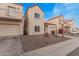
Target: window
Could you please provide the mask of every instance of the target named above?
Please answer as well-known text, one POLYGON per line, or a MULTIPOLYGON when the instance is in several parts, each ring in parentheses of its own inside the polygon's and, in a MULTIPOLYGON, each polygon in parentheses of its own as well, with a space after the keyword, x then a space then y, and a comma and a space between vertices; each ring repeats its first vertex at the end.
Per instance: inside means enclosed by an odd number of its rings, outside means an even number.
POLYGON ((35 26, 35 32, 39 32, 40 30, 40 26, 35 26))
POLYGON ((15 16, 16 14, 16 8, 8 6, 8 16, 15 16))
POLYGON ((35 14, 35 18, 40 18, 40 14, 36 13, 35 14))

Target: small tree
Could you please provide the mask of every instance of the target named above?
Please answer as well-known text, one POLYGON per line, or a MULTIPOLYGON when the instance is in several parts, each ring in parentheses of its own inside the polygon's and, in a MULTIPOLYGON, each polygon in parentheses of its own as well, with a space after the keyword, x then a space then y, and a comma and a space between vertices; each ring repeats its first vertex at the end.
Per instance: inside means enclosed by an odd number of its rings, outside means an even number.
POLYGON ((63 33, 63 29, 60 29, 58 30, 60 35, 61 34, 63 33))

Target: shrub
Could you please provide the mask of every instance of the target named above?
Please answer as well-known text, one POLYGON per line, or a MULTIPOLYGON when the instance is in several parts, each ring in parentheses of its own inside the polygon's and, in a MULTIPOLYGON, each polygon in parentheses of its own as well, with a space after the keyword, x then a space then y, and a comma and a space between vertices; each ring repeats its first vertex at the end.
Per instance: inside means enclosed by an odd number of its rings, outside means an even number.
POLYGON ((60 29, 58 30, 60 35, 61 34, 63 33, 63 29, 60 29))

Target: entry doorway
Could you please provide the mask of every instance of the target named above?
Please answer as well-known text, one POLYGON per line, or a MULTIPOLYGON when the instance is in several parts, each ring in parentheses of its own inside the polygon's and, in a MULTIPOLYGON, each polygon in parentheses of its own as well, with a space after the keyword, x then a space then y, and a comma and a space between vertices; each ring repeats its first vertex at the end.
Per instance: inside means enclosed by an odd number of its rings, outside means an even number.
POLYGON ((55 33, 54 29, 53 31, 52 29, 51 34, 54 35, 55 33))

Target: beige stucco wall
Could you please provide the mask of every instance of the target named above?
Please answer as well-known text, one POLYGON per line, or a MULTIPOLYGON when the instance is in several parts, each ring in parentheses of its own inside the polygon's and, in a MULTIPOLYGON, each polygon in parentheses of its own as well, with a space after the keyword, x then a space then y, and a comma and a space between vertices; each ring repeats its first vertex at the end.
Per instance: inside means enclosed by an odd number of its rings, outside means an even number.
POLYGON ((28 11, 26 15, 28 16, 26 17, 25 16, 25 21, 26 19, 27 18, 28 22, 28 26, 27 30, 29 35, 39 35, 44 33, 44 14, 41 9, 37 6, 35 6, 33 7, 28 9, 28 11), (35 32, 34 26, 40 26, 40 32, 35 32), (40 18, 38 19, 37 20, 34 16, 35 13, 39 13, 40 14, 40 18))
POLYGON ((9 3, 0 3, 0 17, 4 17, 17 19, 20 20, 18 19, 22 19, 23 15, 22 13, 24 12, 22 12, 23 8, 21 5, 9 3), (8 6, 16 8, 16 14, 13 18, 13 15, 12 17, 7 15, 8 11, 8 6))
POLYGON ((75 22, 72 20, 65 20, 64 26, 68 26, 73 27, 75 26, 75 22))
POLYGON ((72 32, 73 30, 76 31, 76 29, 75 24, 73 20, 65 20, 64 27, 64 28, 67 32, 68 29, 68 32, 72 32), (70 27, 66 30, 65 26, 70 27))
POLYGON ((75 26, 74 21, 70 21, 72 22, 69 22, 69 24, 71 28, 75 26))
MULTIPOLYGON (((57 26, 57 30, 61 28, 61 27, 63 23, 64 17, 62 16, 58 16, 54 18, 50 18, 52 19, 48 20, 48 23, 55 24, 57 26), (58 23, 61 22, 61 24, 58 23)), ((58 32, 59 31, 57 31, 57 32, 58 32)))
POLYGON ((24 19, 23 19, 23 10, 22 11, 23 7, 21 5, 18 5, 18 4, 12 4, 12 3, 0 3, 0 31, 2 33, 2 35, 0 35, 0 36, 5 36, 6 33, 6 36, 9 34, 9 37, 10 35, 23 35, 23 26, 25 26, 23 25, 24 24, 24 19), (8 6, 15 7, 16 8, 16 13, 15 16, 7 16, 8 6), (12 29, 12 27, 14 28, 12 29), (13 30, 14 29, 14 30, 13 30), (15 33, 14 32, 15 32, 15 33), (17 33, 16 33, 17 32, 17 33))
POLYGON ((55 25, 48 25, 48 33, 51 34, 52 34, 51 31, 54 31, 56 33, 57 28, 56 27, 55 25))
POLYGON ((77 33, 79 33, 79 30, 77 30, 77 33))

